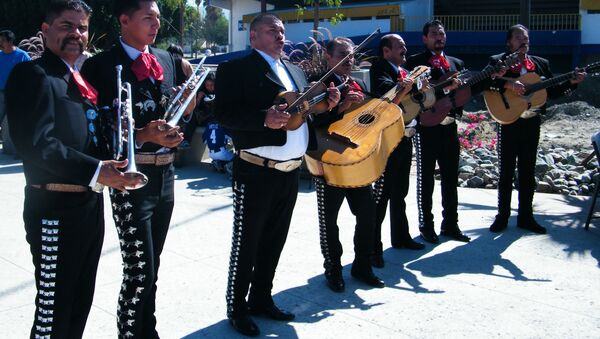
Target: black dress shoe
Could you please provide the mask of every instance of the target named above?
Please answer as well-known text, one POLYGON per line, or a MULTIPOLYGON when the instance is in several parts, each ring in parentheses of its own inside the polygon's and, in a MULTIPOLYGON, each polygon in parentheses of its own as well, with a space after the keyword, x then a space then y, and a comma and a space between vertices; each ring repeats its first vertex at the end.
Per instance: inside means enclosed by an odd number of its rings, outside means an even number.
POLYGON ((437 235, 433 229, 427 228, 420 228, 420 232, 421 236, 425 241, 430 243, 435 244, 439 243, 439 239, 437 235))
POLYGON ((454 239, 455 240, 463 242, 470 242, 471 238, 467 236, 462 233, 458 227, 456 227, 456 228, 448 230, 449 229, 442 229, 440 234, 454 239))
POLYGON ((251 318, 247 315, 241 315, 239 316, 233 316, 229 317, 229 321, 231 325, 235 330, 244 335, 254 337, 260 335, 260 331, 258 327, 251 318))
POLYGON ((382 255, 380 254, 373 254, 375 255, 371 255, 370 260, 372 266, 378 268, 383 268, 385 265, 385 263, 382 255))
POLYGON ((497 215, 495 219, 490 228, 489 227, 490 232, 497 233, 504 231, 507 228, 508 224, 508 218, 504 218, 497 215))
POLYGON ((351 271, 351 275, 355 278, 373 287, 380 288, 382 288, 386 285, 383 281, 373 274, 373 273, 370 269, 362 270, 356 269, 353 267, 351 271))
POLYGON ((292 313, 278 308, 275 304, 271 304, 270 306, 260 307, 261 308, 249 306, 249 310, 250 314, 255 315, 263 315, 274 320, 285 321, 290 321, 295 319, 295 315, 292 313))
POLYGON ((517 219, 517 227, 531 231, 538 234, 546 234, 547 232, 546 228, 538 224, 533 218, 534 217, 531 217, 524 220, 517 219))
POLYGON ((422 250, 426 247, 425 246, 424 244, 413 240, 414 239, 409 239, 393 245, 394 248, 403 248, 413 250, 422 250))
POLYGON ((345 282, 341 274, 339 275, 330 275, 326 274, 327 286, 333 291, 337 293, 340 293, 344 291, 345 287, 345 282))

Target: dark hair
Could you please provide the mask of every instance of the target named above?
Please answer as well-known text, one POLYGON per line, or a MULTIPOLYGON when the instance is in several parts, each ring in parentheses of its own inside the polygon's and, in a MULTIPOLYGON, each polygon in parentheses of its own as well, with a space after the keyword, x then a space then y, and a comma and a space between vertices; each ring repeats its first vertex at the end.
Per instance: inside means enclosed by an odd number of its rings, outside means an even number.
POLYGON ((15 35, 12 31, 8 30, 4 30, 0 31, 0 36, 2 37, 8 42, 12 44, 15 40, 15 35))
POLYGON ((266 13, 262 13, 258 15, 251 21, 250 26, 250 31, 256 30, 259 25, 269 22, 274 21, 280 21, 281 23, 281 19, 277 16, 273 14, 266 13))
POLYGON ((422 30, 423 36, 427 36, 429 31, 429 28, 432 26, 440 26, 445 30, 443 23, 439 20, 436 19, 425 23, 423 27, 423 32, 422 30))
POLYGON ((335 48, 338 46, 346 45, 351 47, 352 49, 354 45, 353 42, 349 38, 343 37, 337 37, 333 39, 332 39, 327 43, 325 47, 327 54, 332 55, 333 55, 335 48))
POLYGON ((522 30, 528 33, 529 33, 529 30, 524 25, 520 24, 518 24, 511 26, 508 30, 506 36, 506 42, 508 43, 509 41, 512 37, 515 31, 522 30))
POLYGON ((156 2, 156 0, 114 0, 114 6, 113 13, 118 22, 120 15, 124 14, 130 17, 138 10, 141 9, 140 2, 149 1, 156 2))
POLYGON ((396 34, 385 34, 380 40, 380 42, 378 50, 378 57, 383 58, 383 48, 386 47, 391 49, 393 46, 393 40, 399 36, 396 34))
POLYGON ((184 55, 184 52, 181 46, 174 44, 170 44, 170 45, 167 49, 168 52, 172 54, 174 58, 178 59, 182 59, 184 55))
POLYGON ((65 11, 72 10, 70 11, 84 12, 88 17, 92 14, 92 10, 86 2, 79 0, 59 0, 57 1, 52 1, 47 9, 44 21, 48 24, 50 24, 65 11))

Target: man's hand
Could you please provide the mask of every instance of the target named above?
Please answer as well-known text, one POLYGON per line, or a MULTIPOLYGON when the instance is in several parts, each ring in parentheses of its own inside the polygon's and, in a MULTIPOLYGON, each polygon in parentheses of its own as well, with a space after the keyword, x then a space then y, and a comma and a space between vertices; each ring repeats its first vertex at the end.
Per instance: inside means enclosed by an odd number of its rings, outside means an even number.
POLYGON ((414 80, 409 78, 404 78, 401 83, 400 85, 401 87, 392 101, 396 105, 400 103, 400 102, 412 89, 413 83, 414 85, 414 80))
POLYGON ((178 146, 183 140, 183 133, 179 133, 180 127, 178 126, 172 127, 167 124, 166 121, 161 119, 162 120, 154 120, 150 122, 143 128, 137 129, 136 138, 136 143, 140 145, 147 142, 151 142, 165 147, 172 148, 178 146))
POLYGON ((576 75, 575 79, 571 79, 570 82, 572 85, 577 84, 581 82, 585 79, 586 73, 584 72, 579 71, 574 75, 576 75))
POLYGON ((504 89, 509 89, 513 91, 516 94, 520 96, 522 96, 524 95, 526 90, 524 84, 517 80, 518 81, 510 82, 512 81, 507 81, 504 87, 506 88, 504 89))
POLYGON ((457 78, 453 78, 452 83, 448 86, 443 89, 444 93, 446 94, 456 89, 461 85, 462 85, 462 81, 461 80, 457 78))
POLYGON ((265 122, 265 126, 272 129, 280 129, 284 127, 287 123, 290 118, 291 117, 289 113, 285 111, 287 104, 280 104, 278 105, 274 105, 269 108, 266 113, 265 122))
POLYGON ((128 164, 128 160, 126 159, 122 161, 107 160, 109 161, 102 161, 102 163, 98 177, 97 182, 104 185, 117 189, 121 191, 126 191, 125 187, 129 187, 136 186, 141 183, 141 179, 131 178, 127 178, 122 172, 117 169, 121 168, 125 168, 128 164))
POLYGON ((331 82, 329 88, 327 88, 328 96, 327 101, 328 99, 328 110, 332 110, 337 105, 340 100, 341 94, 339 90, 334 84, 335 83, 331 82))
MULTIPOLYGON (((193 97, 188 105, 185 109, 183 116, 187 117, 188 116, 192 113, 196 105, 196 101, 197 101, 196 97, 193 97)), ((183 93, 179 101, 181 105, 188 98, 192 91, 188 88, 186 88, 183 93)), ((182 86, 172 87, 171 91, 174 95, 179 92, 182 88, 182 86)))
POLYGON ((340 114, 346 111, 354 104, 359 104, 363 102, 364 100, 364 96, 361 92, 350 90, 346 95, 344 99, 339 104, 338 110, 338 114, 340 114))

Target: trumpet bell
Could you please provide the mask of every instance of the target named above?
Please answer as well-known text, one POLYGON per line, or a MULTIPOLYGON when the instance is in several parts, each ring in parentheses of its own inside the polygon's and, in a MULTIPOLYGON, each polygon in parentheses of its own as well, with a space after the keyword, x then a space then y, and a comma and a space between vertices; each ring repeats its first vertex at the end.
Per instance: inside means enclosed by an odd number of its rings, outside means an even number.
POLYGON ((130 171, 129 172, 125 172, 123 173, 126 178, 131 179, 136 179, 137 184, 133 186, 126 186, 124 187, 128 190, 135 190, 143 187, 148 183, 148 179, 146 175, 140 172, 130 171))

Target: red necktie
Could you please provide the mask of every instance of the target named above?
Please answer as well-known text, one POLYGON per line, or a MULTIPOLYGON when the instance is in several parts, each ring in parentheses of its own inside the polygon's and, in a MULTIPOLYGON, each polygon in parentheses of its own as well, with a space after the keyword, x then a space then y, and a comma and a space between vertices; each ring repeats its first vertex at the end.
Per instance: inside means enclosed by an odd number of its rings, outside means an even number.
POLYGON ((350 78, 349 85, 349 89, 354 91, 357 92, 361 92, 362 90, 360 86, 355 80, 351 79, 350 78))
POLYGON ((163 68, 158 62, 155 56, 149 53, 141 53, 139 57, 132 64, 131 68, 139 82, 151 77, 155 79, 155 80, 162 81, 164 77, 163 68))
POLYGON ((97 103, 97 97, 98 93, 96 89, 83 78, 78 71, 74 70, 72 72, 72 77, 78 88, 80 92, 83 97, 89 100, 96 105, 97 103))
POLYGON ((434 68, 441 68, 447 71, 451 68, 450 67, 449 63, 447 60, 444 56, 440 54, 441 55, 433 55, 429 60, 430 65, 434 68))
POLYGON ((535 71, 535 65, 531 60, 530 58, 526 56, 524 61, 523 63, 519 63, 511 67, 510 70, 513 73, 520 74, 521 72, 522 67, 524 66, 527 71, 531 72, 535 71))
POLYGON ((399 68, 399 71, 397 79, 399 81, 403 80, 408 74, 408 72, 402 68, 399 68))

